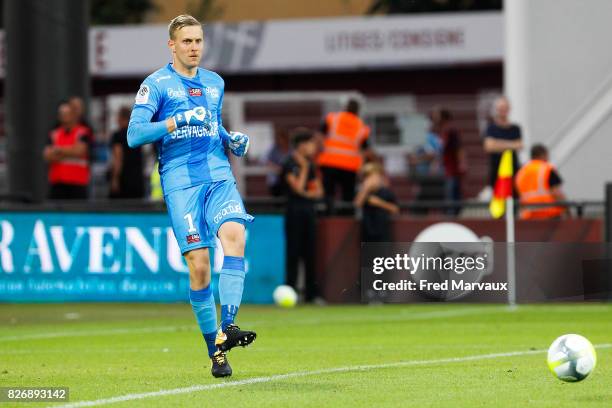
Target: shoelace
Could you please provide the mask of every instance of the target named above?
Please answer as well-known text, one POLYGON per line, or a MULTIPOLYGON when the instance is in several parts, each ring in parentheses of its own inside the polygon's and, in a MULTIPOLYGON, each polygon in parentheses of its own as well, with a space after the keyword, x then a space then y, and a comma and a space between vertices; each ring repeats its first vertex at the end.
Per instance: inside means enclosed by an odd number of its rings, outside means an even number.
POLYGON ((225 353, 220 352, 213 354, 213 358, 218 365, 224 365, 226 360, 225 353))

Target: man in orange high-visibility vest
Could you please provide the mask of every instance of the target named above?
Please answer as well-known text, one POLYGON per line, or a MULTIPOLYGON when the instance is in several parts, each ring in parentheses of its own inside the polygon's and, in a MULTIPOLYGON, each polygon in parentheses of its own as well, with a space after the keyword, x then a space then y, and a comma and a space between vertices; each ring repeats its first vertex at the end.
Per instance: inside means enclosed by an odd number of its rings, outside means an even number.
POLYGON ((318 157, 317 162, 321 170, 328 214, 333 212, 336 187, 340 186, 342 201, 352 202, 355 195, 356 177, 363 161, 362 155, 364 150, 368 153, 368 138, 370 134, 370 128, 359 118, 359 103, 352 98, 348 103, 345 111, 329 113, 326 117, 321 130, 326 136, 323 142, 323 150, 318 157))
MULTIPOLYGON (((545 146, 538 144, 532 147, 531 152, 531 161, 524 165, 517 174, 515 180, 516 186, 520 196, 520 200, 521 204, 537 204, 554 203, 558 201, 564 201, 565 197, 561 190, 562 180, 554 166, 548 162, 548 152, 545 146)), ((552 206, 527 208, 521 211, 521 219, 543 219, 558 218, 566 211, 562 206, 552 206)))
POLYGON ((48 143, 44 150, 43 157, 49 164, 48 176, 50 185, 49 198, 54 199, 86 199, 88 194, 88 187, 90 179, 90 164, 89 160, 91 139, 87 128, 78 123, 78 117, 68 102, 59 104, 58 111, 59 126, 50 132, 48 143))

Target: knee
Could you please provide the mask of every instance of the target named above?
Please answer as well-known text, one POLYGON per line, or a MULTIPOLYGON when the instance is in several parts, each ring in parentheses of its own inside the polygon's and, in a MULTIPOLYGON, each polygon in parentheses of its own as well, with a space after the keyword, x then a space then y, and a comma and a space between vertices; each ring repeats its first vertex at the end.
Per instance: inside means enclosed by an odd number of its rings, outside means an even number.
POLYGON ((209 259, 207 254, 204 256, 200 255, 200 256, 191 258, 187 257, 187 262, 189 267, 190 285, 191 289, 196 290, 200 290, 206 287, 210 284, 210 264, 209 259))
POLYGON ((229 222, 222 225, 219 231, 219 237, 226 255, 235 256, 244 256, 245 242, 245 229, 243 225, 235 222, 229 222))
POLYGON ((195 290, 199 290, 207 287, 210 283, 210 265, 200 265, 194 266, 194 268, 190 270, 190 284, 191 288, 195 290))

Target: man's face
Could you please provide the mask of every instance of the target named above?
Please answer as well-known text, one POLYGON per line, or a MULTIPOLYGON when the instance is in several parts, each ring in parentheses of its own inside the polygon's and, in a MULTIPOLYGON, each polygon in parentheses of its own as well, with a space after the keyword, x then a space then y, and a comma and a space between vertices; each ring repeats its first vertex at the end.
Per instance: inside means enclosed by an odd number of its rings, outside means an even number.
POLYGON ((500 118, 505 119, 508 117, 510 109, 509 102, 504 98, 502 98, 497 100, 495 106, 495 110, 496 116, 500 118))
POLYGON ((176 61, 177 61, 186 68, 193 68, 199 66, 202 57, 203 49, 203 32, 201 26, 192 26, 186 26, 174 32, 174 39, 169 40, 168 44, 172 51, 176 61))
POLYGON ((62 126, 73 126, 75 119, 75 114, 73 109, 68 103, 64 103, 59 106, 58 111, 58 120, 62 126))
POLYGON ((69 103, 73 110, 77 116, 77 117, 81 117, 83 113, 84 110, 83 101, 80 97, 74 97, 70 99, 69 103))
POLYGON ((314 138, 311 138, 311 139, 303 143, 302 144, 302 152, 304 156, 310 159, 314 158, 317 152, 317 146, 316 142, 314 138))

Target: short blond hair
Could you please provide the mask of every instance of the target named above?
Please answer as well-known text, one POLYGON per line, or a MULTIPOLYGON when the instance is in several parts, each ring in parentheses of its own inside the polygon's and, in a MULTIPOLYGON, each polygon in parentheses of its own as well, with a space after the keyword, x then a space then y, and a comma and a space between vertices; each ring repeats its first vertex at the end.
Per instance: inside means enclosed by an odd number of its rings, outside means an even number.
POLYGON ((185 15, 180 15, 171 20, 168 27, 169 38, 173 40, 176 32, 184 27, 189 26, 201 26, 201 23, 195 18, 193 16, 184 14, 185 15))
POLYGON ((364 164, 362 168, 361 167, 361 172, 364 177, 368 177, 374 174, 384 174, 384 169, 381 163, 377 162, 369 162, 365 164, 364 164))

